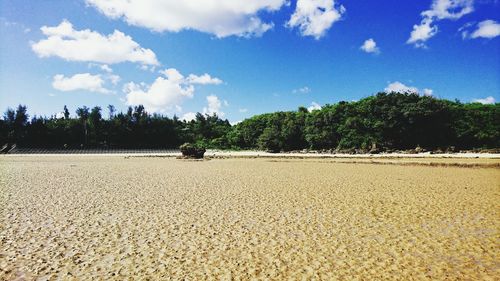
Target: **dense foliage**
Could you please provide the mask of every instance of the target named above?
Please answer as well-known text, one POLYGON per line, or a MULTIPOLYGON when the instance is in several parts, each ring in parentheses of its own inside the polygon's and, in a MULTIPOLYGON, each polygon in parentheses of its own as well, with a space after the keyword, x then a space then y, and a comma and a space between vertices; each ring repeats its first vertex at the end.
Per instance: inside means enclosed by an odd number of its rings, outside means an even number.
POLYGON ((177 117, 171 118, 155 114, 149 114, 145 111, 143 106, 129 107, 126 113, 115 114, 114 106, 108 106, 109 116, 103 119, 101 107, 95 107, 91 109, 84 106, 76 110, 77 118, 71 118, 68 110, 64 106, 64 115, 59 118, 53 116, 49 118, 34 116, 29 123, 25 107, 20 105, 16 110, 8 109, 4 115, 4 120, 0 122, 0 144, 8 143, 15 143, 21 147, 60 148, 94 148, 98 147, 117 148, 177 148, 181 144, 187 142, 197 143, 209 147, 216 147, 221 138, 232 128, 227 120, 222 120, 216 116, 197 114, 195 120, 189 122, 181 121, 177 117))
POLYGON ((20 146, 55 148, 70 147, 161 148, 172 148, 186 142, 194 143, 211 148, 260 149, 271 151, 285 151, 305 149, 358 149, 366 151, 421 148, 431 149, 455 147, 455 149, 500 148, 500 104, 485 105, 477 103, 463 103, 413 94, 380 93, 355 102, 342 102, 309 112, 304 108, 300 108, 296 111, 271 113, 254 116, 234 126, 216 116, 198 114, 194 120, 188 122, 155 114, 148 114, 142 106, 129 107, 127 112, 115 114, 114 106, 108 106, 109 116, 103 119, 101 107, 88 108, 84 107, 76 109, 77 118, 71 118, 68 109, 64 108, 64 116, 57 118, 34 117, 29 121, 25 106, 19 106, 16 110, 8 109, 0 123, 0 143, 16 143, 20 146))

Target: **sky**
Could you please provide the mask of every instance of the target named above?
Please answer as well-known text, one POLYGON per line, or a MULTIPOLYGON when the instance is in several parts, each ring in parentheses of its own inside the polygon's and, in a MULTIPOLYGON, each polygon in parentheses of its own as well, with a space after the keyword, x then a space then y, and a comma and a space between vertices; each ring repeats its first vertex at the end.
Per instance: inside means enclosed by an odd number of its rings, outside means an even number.
POLYGON ((312 110, 341 101, 355 101, 382 91, 411 92, 465 102, 495 103, 500 100, 500 0, 292 0, 183 0, 58 0, 44 1, 22 0, 1 0, 0 5, 0 110, 26 104, 30 115, 59 116, 65 104, 73 114, 78 106, 99 106, 107 113, 107 105, 112 104, 120 111, 126 111, 127 107, 143 104, 147 111, 191 120, 196 112, 218 115, 235 123, 256 114, 285 110, 295 110, 302 105, 312 110))

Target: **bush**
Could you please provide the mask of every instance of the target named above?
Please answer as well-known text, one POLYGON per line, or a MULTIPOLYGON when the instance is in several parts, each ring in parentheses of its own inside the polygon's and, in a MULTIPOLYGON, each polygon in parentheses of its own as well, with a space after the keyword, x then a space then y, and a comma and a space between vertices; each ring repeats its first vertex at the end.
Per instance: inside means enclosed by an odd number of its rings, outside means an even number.
POLYGON ((195 145, 190 143, 184 143, 184 144, 180 146, 180 148, 181 152, 184 157, 191 158, 200 159, 204 157, 204 153, 206 152, 206 149, 203 147, 199 145, 195 145))

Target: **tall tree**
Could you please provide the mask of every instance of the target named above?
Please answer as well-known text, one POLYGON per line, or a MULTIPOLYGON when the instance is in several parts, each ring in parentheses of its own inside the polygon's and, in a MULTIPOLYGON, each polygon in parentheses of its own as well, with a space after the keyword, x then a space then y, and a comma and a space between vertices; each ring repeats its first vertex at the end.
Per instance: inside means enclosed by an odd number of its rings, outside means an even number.
POLYGON ((83 123, 84 133, 84 144, 87 144, 88 130, 87 125, 89 117, 89 108, 85 106, 84 106, 80 108, 77 108, 76 113, 81 123, 82 125, 83 123))
POLYGON ((110 104, 111 105, 108 105, 109 118, 110 120, 113 119, 114 115, 115 117, 115 113, 116 111, 115 106, 110 104))
POLYGON ((5 138, 7 142, 11 142, 15 141, 14 138, 14 132, 15 126, 14 126, 16 115, 15 110, 9 108, 5 111, 4 115, 4 119, 5 123, 4 127, 6 131, 4 134, 5 134, 5 138))
POLYGON ((91 139, 90 143, 94 145, 98 144, 101 140, 102 116, 101 111, 101 107, 97 106, 96 106, 91 109, 89 116, 89 121, 91 129, 91 134, 90 132, 91 139))
POLYGON ((21 127, 19 128, 25 127, 28 121, 27 107, 24 105, 18 105, 15 116, 15 123, 16 127, 21 127))
POLYGON ((24 105, 18 105, 15 116, 14 125, 14 137, 17 143, 23 143, 27 128, 28 120, 27 107, 24 105))
POLYGON ((5 111, 4 116, 4 121, 9 125, 13 125, 15 121, 16 114, 15 110, 9 108, 5 111))
POLYGON ((70 114, 68 109, 66 105, 64 105, 63 113, 64 115, 64 119, 68 120, 70 116, 70 114))

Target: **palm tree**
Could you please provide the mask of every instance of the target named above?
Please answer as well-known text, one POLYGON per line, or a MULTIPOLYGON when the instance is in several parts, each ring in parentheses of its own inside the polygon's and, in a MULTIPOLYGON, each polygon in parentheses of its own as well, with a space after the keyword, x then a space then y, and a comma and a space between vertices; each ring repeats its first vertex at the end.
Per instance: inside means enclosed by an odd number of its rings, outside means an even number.
POLYGON ((83 124, 84 128, 84 134, 85 140, 84 138, 84 143, 87 144, 87 137, 88 133, 87 126, 89 115, 89 108, 85 106, 84 106, 80 108, 77 108, 76 113, 79 119, 83 124))
POLYGON ((109 118, 110 120, 114 117, 116 110, 114 106, 110 104, 111 105, 108 105, 109 114, 109 118))
POLYGON ((66 105, 64 105, 64 110, 63 108, 64 115, 64 119, 67 120, 70 118, 70 114, 68 109, 66 105))

